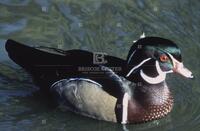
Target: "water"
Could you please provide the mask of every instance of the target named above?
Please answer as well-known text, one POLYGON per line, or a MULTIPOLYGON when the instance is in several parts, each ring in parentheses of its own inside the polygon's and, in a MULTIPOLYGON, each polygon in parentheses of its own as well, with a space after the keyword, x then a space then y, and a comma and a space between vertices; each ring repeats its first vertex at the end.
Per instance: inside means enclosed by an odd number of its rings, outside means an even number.
POLYGON ((147 36, 158 36, 170 39, 176 42, 181 49, 185 65, 194 72, 196 80, 188 80, 176 75, 172 75, 168 76, 168 83, 172 91, 175 98, 175 105, 173 110, 168 116, 163 119, 143 124, 135 125, 129 125, 125 128, 129 130, 140 131, 154 130, 152 131, 196 131, 200 130, 200 83, 199 79, 200 75, 199 67, 200 67, 199 53, 200 45, 200 9, 200 2, 196 0, 161 1, 157 0, 150 1, 140 0, 54 0, 1 0, 0 3, 0 130, 6 131, 37 130, 68 130, 72 131, 78 130, 82 131, 94 130, 117 131, 124 130, 122 125, 94 120, 80 116, 55 108, 49 106, 49 101, 44 99, 37 91, 37 87, 32 82, 30 76, 8 58, 4 48, 4 44, 7 39, 11 38, 31 46, 40 45, 65 49, 84 49, 84 50, 105 52, 118 57, 125 58, 132 43, 132 41, 138 39, 142 32, 145 32, 147 36))

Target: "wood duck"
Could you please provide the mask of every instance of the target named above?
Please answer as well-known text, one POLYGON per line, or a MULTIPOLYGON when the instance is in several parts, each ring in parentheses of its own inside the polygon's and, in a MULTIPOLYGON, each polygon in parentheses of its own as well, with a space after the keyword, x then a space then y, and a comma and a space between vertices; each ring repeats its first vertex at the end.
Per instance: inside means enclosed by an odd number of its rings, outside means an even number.
POLYGON ((31 74, 35 82, 43 91, 51 93, 59 104, 64 108, 71 111, 91 118, 113 122, 118 122, 123 124, 132 123, 141 123, 161 118, 168 114, 172 110, 173 104, 173 98, 165 81, 166 74, 174 72, 178 73, 188 78, 193 78, 191 71, 184 67, 181 56, 181 51, 175 43, 166 39, 158 37, 146 37, 138 40, 134 43, 129 52, 126 60, 104 54, 97 54, 81 50, 72 50, 64 51, 59 49, 43 47, 30 47, 11 40, 6 41, 6 49, 10 58, 15 62, 21 66, 31 74), (97 56, 101 61, 94 61, 97 56))

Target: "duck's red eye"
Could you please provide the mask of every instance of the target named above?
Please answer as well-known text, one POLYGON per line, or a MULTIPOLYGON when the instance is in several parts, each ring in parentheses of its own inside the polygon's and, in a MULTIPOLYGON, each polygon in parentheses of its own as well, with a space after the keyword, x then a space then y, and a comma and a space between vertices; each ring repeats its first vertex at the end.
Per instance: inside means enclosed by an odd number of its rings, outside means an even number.
POLYGON ((160 61, 163 62, 167 62, 169 60, 168 56, 164 55, 161 55, 160 57, 160 61))

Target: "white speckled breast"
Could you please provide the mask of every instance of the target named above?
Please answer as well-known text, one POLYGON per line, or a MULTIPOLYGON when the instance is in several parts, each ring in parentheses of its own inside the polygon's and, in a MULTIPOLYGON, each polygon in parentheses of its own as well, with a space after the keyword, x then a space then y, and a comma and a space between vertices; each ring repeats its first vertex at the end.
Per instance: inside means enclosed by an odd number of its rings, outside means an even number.
POLYGON ((173 107, 173 99, 171 95, 170 95, 168 99, 163 103, 165 104, 159 105, 152 105, 147 108, 145 114, 144 112, 144 116, 142 120, 143 121, 145 122, 161 118, 168 114, 172 109, 173 107))
POLYGON ((166 100, 163 104, 159 105, 152 105, 154 104, 147 105, 143 105, 143 106, 132 100, 133 101, 129 101, 128 114, 128 123, 141 123, 150 121, 155 120, 161 118, 165 116, 172 110, 173 106, 173 99, 171 95, 170 94, 167 100, 166 98, 166 100))

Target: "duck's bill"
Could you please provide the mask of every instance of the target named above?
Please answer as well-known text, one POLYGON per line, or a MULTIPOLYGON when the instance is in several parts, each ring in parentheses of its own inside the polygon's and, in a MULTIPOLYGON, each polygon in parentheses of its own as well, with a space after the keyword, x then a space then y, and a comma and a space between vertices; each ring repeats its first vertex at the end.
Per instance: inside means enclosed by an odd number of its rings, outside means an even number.
POLYGON ((191 71, 188 69, 184 67, 183 63, 176 62, 175 66, 174 67, 173 71, 187 78, 194 78, 194 77, 191 71))

